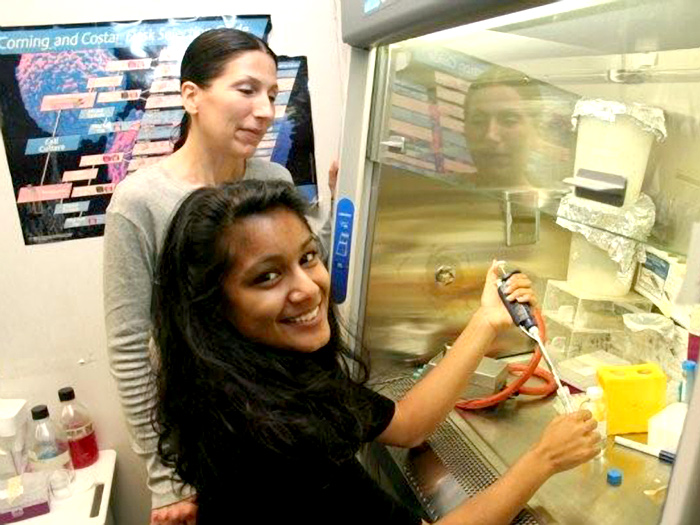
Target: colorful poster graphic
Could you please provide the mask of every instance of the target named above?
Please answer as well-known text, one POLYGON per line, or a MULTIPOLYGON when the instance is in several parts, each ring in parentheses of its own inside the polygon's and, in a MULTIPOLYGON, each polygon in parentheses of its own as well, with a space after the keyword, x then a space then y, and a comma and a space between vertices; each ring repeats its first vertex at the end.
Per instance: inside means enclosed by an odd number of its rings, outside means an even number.
MULTIPOLYGON (((23 235, 26 245, 100 236, 104 233, 105 213, 112 193, 121 180, 170 153, 184 111, 179 94, 179 62, 189 42, 200 33, 216 27, 236 27, 266 39, 271 28, 270 16, 207 17, 206 18, 0 29, 0 111, 1 127, 23 235)), ((315 170, 307 69, 305 57, 280 57, 278 73, 281 92, 276 102, 276 117, 256 155, 288 166, 296 183, 315 195, 315 170)))

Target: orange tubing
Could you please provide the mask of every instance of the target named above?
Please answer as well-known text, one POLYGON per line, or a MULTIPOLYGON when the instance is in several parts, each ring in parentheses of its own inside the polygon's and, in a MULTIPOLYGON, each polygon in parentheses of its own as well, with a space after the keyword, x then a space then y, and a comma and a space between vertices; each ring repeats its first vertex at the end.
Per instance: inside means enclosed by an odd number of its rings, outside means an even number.
MULTIPOLYGON (((537 367, 542 355, 538 345, 536 347, 533 355, 528 365, 518 364, 508 364, 508 370, 519 377, 499 392, 486 398, 466 400, 461 400, 454 404, 456 408, 467 410, 486 408, 497 404, 519 393, 530 395, 539 395, 546 396, 556 391, 556 384, 552 375, 549 371, 537 367), (533 375, 544 380, 546 384, 539 386, 523 386, 533 375)), ((546 341, 546 328, 538 308, 533 310, 542 341, 546 341)))

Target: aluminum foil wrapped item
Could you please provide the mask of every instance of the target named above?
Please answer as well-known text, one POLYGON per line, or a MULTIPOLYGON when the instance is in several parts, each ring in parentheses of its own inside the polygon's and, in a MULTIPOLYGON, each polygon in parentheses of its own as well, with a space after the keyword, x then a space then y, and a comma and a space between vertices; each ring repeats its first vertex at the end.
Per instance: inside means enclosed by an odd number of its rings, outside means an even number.
POLYGON ((654 134, 658 141, 663 141, 667 136, 664 113, 662 109, 636 103, 626 104, 621 102, 598 99, 581 99, 576 103, 572 118, 572 125, 576 128, 578 122, 578 118, 582 116, 590 116, 613 123, 619 115, 626 115, 632 118, 644 130, 654 134))
POLYGON ((582 234, 589 243, 607 252, 608 256, 619 265, 618 278, 622 282, 631 281, 638 262, 645 262, 646 258, 644 246, 639 242, 646 240, 655 222, 655 205, 649 196, 641 194, 634 205, 618 208, 608 206, 592 201, 578 198, 571 192, 562 198, 557 213, 557 224, 573 232, 582 234))

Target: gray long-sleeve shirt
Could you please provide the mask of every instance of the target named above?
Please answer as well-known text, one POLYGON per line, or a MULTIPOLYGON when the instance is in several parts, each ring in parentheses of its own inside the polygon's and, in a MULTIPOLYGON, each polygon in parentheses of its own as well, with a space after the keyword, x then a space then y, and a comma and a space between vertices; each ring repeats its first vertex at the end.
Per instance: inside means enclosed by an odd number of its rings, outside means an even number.
MULTIPOLYGON (((148 485, 152 493, 152 509, 178 502, 190 492, 176 493, 172 480, 173 471, 161 463, 157 454, 157 436, 152 425, 152 415, 156 400, 149 347, 151 334, 150 309, 153 278, 157 259, 170 219, 179 204, 195 187, 172 177, 159 163, 136 172, 118 185, 107 211, 104 245, 104 303, 109 359, 112 372, 117 381, 122 406, 132 438, 133 449, 145 459, 148 473, 148 485)), ((292 181, 291 174, 282 166, 257 159, 248 159, 243 179, 280 180, 292 181)), ((322 202, 308 219, 312 228, 327 246, 330 235, 329 206, 322 202)))

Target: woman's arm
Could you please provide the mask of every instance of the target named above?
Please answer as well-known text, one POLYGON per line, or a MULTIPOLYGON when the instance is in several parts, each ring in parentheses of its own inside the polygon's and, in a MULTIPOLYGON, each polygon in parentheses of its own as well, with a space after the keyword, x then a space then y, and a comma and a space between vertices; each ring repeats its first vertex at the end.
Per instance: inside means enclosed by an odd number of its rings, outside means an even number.
MULTIPOLYGON (((580 411, 573 414, 557 417, 548 425, 538 443, 522 456, 508 471, 486 490, 468 500, 437 522, 441 525, 508 525, 544 482, 556 473, 570 469, 593 458, 600 451, 600 436, 595 430, 597 424, 588 411, 580 411)), ((434 369, 398 402, 391 422, 377 441, 400 446, 414 446, 423 441, 447 415, 498 331, 511 324, 510 316, 501 301, 496 289, 496 268, 493 264, 487 276, 481 307, 458 338, 452 348, 434 369)), ((520 273, 509 279, 508 299, 535 304, 529 279, 520 273)))
MULTIPOLYGON (((494 262, 488 272, 479 310, 474 314, 466 327, 438 365, 408 392, 396 405, 394 417, 389 425, 377 440, 383 443, 397 446, 412 447, 424 441, 446 417, 467 385, 472 374, 499 331, 511 325, 512 321, 498 294, 496 286, 498 278, 497 267, 494 262)), ((534 302, 534 296, 529 279, 523 274, 516 274, 508 280, 510 298, 523 302, 534 302)))
POLYGON ((580 411, 573 414, 557 417, 548 425, 538 443, 527 452, 500 478, 484 491, 465 502, 436 523, 442 525, 508 525, 544 482, 556 473, 573 468, 593 458, 600 451, 600 436, 595 430, 597 424, 588 411, 580 411))
POLYGON ((152 504, 154 509, 178 502, 191 493, 175 494, 171 480, 173 472, 161 463, 157 454, 157 436, 152 425, 152 412, 156 399, 153 387, 152 368, 149 352, 151 291, 155 249, 148 241, 148 236, 135 224, 119 213, 108 212, 104 241, 103 274, 105 319, 110 367, 117 384, 121 403, 132 438, 132 449, 145 460, 148 473, 148 485, 152 492, 152 504))

